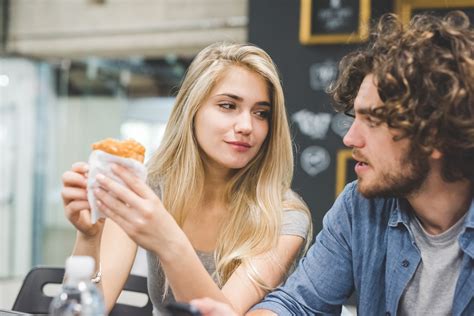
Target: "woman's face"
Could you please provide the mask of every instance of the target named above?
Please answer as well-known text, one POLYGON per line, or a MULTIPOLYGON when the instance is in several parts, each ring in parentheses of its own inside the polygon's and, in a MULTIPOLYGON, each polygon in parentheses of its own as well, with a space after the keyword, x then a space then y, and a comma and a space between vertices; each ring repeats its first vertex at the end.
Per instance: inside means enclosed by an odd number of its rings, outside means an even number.
POLYGON ((196 138, 202 152, 205 165, 209 168, 228 169, 239 169, 245 167, 258 153, 268 134, 271 114, 271 103, 268 90, 268 86, 264 78, 258 74, 238 66, 231 66, 225 72, 222 77, 216 84, 197 112, 194 121, 196 138))

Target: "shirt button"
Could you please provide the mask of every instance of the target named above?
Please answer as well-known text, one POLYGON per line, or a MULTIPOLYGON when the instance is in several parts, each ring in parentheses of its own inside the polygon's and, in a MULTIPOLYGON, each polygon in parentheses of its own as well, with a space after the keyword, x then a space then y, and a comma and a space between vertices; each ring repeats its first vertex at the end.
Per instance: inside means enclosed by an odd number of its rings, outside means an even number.
POLYGON ((390 312, 385 312, 387 313, 384 315, 389 316, 392 314, 390 312))
POLYGON ((405 259, 405 260, 402 261, 401 265, 406 268, 407 267, 408 267, 410 263, 409 262, 409 261, 405 259))

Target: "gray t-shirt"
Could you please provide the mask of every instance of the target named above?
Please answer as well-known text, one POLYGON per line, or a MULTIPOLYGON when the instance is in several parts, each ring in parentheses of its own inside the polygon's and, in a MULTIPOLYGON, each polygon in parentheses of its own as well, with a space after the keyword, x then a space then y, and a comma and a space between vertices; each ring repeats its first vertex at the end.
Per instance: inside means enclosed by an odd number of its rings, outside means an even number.
MULTIPOLYGON (((152 302, 154 306, 154 315, 160 315, 160 311, 167 303, 175 301, 172 291, 168 288, 168 293, 164 297, 164 286, 165 278, 163 270, 159 267, 159 261, 156 255, 150 252, 147 252, 148 270, 148 291, 152 302)), ((306 239, 310 223, 310 219, 307 214, 300 211, 292 210, 284 210, 282 221, 281 235, 295 235, 306 239)), ((216 270, 213 252, 206 252, 196 251, 197 254, 203 265, 211 276, 216 270)), ((215 279, 213 280, 217 283, 215 279)))
POLYGON ((458 222, 446 231, 438 235, 431 235, 425 231, 416 216, 411 216, 409 225, 417 246, 421 254, 421 260, 414 275, 408 284, 401 298, 398 313, 400 316, 409 315, 428 315, 439 316, 451 315, 452 305, 456 283, 458 278, 462 259, 462 253, 457 240, 462 231, 466 214, 458 222))

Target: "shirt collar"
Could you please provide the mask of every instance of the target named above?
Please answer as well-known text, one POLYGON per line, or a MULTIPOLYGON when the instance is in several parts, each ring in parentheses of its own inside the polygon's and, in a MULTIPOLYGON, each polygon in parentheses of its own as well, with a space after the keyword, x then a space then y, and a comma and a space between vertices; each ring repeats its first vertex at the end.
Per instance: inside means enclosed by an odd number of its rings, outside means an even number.
MULTIPOLYGON (((408 225, 409 221, 409 213, 412 209, 410 205, 406 199, 398 198, 396 201, 396 207, 392 210, 389 221, 389 226, 395 227, 401 223, 408 225)), ((474 228, 474 198, 473 198, 469 207, 464 226, 470 228, 474 228)))
POLYGON ((390 215, 389 224, 389 226, 394 227, 398 226, 398 224, 402 223, 406 225, 408 225, 409 221, 409 211, 411 210, 411 206, 410 205, 406 199, 398 198, 397 198, 395 203, 395 207, 392 211, 390 215))
POLYGON ((465 227, 474 228, 474 197, 471 202, 465 222, 465 227))

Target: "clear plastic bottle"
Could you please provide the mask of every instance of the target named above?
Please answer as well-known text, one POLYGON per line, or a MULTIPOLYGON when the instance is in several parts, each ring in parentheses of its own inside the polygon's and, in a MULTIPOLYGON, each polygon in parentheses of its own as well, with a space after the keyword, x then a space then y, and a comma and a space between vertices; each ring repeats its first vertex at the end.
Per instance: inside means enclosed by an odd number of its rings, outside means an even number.
POLYGON ((94 271, 95 263, 93 257, 81 256, 71 256, 66 261, 65 280, 60 293, 52 300, 50 307, 50 315, 55 316, 100 316, 105 315, 105 306, 102 294, 90 279, 94 271))

